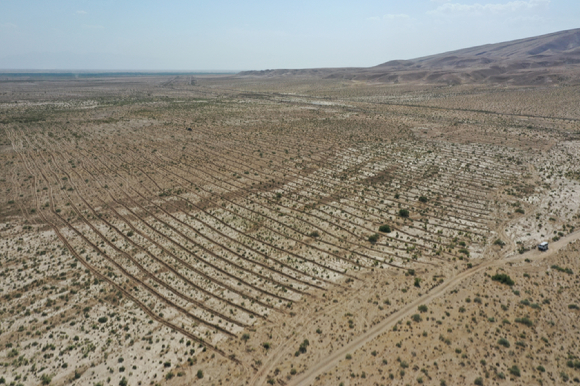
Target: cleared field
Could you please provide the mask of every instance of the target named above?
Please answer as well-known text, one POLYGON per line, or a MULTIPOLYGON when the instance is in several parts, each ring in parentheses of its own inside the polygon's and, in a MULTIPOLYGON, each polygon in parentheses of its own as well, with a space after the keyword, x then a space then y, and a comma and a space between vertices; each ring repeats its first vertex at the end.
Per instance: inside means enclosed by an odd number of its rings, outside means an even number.
POLYGON ((525 252, 541 240, 556 240, 576 230, 580 217, 578 144, 580 125, 577 88, 517 88, 401 86, 325 80, 270 80, 228 77, 141 78, 70 81, 6 82, 0 101, 0 264, 2 306, 0 312, 0 373, 7 383, 101 384, 154 384, 159 382, 223 384, 291 382, 292 377, 417 298, 480 262, 525 252))

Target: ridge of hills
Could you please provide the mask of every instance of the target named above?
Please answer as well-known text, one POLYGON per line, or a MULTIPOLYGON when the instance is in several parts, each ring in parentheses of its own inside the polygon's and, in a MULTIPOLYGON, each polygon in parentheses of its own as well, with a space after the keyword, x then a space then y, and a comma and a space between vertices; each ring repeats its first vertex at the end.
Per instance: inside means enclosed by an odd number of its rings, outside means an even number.
POLYGON ((313 77, 377 82, 384 83, 438 83, 451 84, 474 83, 504 83, 520 85, 535 84, 577 83, 580 79, 580 29, 572 29, 544 35, 504 42, 473 47, 407 60, 394 60, 367 68, 326 68, 304 69, 282 69, 240 72, 238 76, 283 77, 313 77))

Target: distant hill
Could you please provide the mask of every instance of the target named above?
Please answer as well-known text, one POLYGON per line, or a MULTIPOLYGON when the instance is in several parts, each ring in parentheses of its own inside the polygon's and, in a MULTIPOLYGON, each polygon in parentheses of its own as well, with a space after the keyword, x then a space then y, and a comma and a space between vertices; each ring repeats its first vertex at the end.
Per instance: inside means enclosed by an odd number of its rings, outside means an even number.
POLYGON ((314 69, 247 71, 239 73, 240 76, 257 76, 280 77, 312 76, 317 77, 372 81, 386 83, 401 83, 405 82, 454 84, 469 83, 549 84, 568 82, 578 82, 580 78, 580 28, 545 35, 506 42, 473 47, 409 60, 393 60, 370 68, 326 68, 314 69))

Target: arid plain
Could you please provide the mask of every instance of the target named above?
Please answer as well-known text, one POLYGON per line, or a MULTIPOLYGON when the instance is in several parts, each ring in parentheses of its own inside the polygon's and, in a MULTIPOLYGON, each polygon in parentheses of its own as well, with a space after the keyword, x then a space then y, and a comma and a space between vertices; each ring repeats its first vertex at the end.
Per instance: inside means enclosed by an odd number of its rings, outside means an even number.
POLYGON ((0 82, 0 382, 10 385, 307 385, 455 385, 559 384, 580 382, 579 278, 580 168, 580 88, 574 81, 526 85, 385 83, 309 76, 205 76, 102 77, 97 79, 5 78, 0 82), (534 248, 540 241, 550 241, 550 251, 542 253, 534 248))

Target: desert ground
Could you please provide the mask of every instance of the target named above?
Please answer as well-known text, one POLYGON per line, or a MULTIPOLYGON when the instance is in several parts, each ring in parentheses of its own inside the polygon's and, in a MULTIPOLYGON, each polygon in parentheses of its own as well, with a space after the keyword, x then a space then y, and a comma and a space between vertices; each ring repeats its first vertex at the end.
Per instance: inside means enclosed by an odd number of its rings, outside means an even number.
POLYGON ((388 83, 307 76, 154 76, 69 79, 22 77, 0 78, 0 384, 13 385, 445 385, 548 385, 580 382, 580 231, 580 87, 574 82, 519 84, 470 84, 388 83), (548 253, 536 250, 537 243, 550 241, 548 253))

